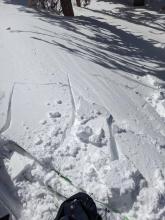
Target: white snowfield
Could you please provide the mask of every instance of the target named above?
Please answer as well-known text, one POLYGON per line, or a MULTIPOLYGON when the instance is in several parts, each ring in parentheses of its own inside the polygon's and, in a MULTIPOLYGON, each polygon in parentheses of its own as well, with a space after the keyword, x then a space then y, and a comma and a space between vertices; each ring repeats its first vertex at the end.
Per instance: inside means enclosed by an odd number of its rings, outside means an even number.
POLYGON ((165 30, 165 15, 158 11, 152 11, 144 8, 136 9, 111 1, 99 1, 91 0, 91 4, 86 9, 74 7, 76 16, 72 18, 48 15, 48 13, 38 13, 23 5, 21 0, 14 1, 0 0, 0 7, 0 217, 8 212, 12 213, 13 219, 22 220, 53 220, 62 201, 82 189, 91 195, 98 207, 103 219, 116 220, 165 220, 165 30), (57 171, 71 180, 72 184, 58 175, 57 171))

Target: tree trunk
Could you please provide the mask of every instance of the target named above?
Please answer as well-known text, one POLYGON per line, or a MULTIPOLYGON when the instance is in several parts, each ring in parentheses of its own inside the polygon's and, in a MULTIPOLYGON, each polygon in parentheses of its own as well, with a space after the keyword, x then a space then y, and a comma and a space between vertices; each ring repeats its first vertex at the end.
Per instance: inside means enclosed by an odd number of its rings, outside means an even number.
POLYGON ((144 6, 145 4, 145 0, 133 0, 133 5, 136 6, 144 6))
POLYGON ((60 0, 63 14, 65 15, 63 16, 74 16, 74 14, 71 0, 60 0))
POLYGON ((32 7, 32 0, 28 0, 28 6, 31 7, 32 7))
POLYGON ((76 0, 77 6, 80 7, 81 7, 81 0, 76 0))

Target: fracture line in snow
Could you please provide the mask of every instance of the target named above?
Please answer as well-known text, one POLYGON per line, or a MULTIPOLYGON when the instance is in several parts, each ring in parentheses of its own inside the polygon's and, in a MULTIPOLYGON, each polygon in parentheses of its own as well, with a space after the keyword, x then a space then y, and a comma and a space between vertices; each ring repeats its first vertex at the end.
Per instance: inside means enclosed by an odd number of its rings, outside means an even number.
POLYGON ((113 132, 112 123, 113 125, 113 117, 110 115, 107 119, 108 129, 109 127, 110 139, 110 148, 111 158, 112 162, 114 160, 118 160, 119 158, 118 150, 117 147, 113 132))
POLYGON ((67 137, 70 133, 72 128, 75 121, 76 108, 75 103, 74 97, 73 95, 72 88, 69 76, 67 73, 67 77, 68 83, 69 91, 71 99, 72 111, 71 119, 69 123, 66 127, 63 133, 63 135, 60 145, 63 145, 65 141, 67 138, 67 137))
MULTIPOLYGON (((65 181, 76 189, 78 190, 76 191, 86 192, 85 190, 77 186, 67 177, 61 174, 59 171, 52 167, 46 168, 45 167, 43 163, 37 159, 37 158, 20 146, 15 142, 11 140, 4 140, 4 142, 1 142, 1 147, 2 145, 5 147, 9 147, 9 149, 18 153, 21 155, 26 157, 32 160, 41 167, 48 172, 54 171, 55 173, 65 181)), ((68 127, 66 129, 65 134, 63 138, 63 144, 66 139, 66 135, 67 137, 69 130, 70 132, 75 121, 76 108, 75 103, 75 102, 72 90, 72 86, 70 80, 69 75, 67 75, 70 94, 72 106, 72 115, 71 120, 68 127)), ((8 105, 7 116, 5 124, 1 130, 0 131, 0 135, 4 132, 10 127, 11 121, 11 109, 13 94, 15 86, 15 85, 20 84, 31 84, 33 83, 14 82, 13 87, 12 85, 12 90, 10 94, 9 101, 8 105)), ((47 185, 43 183, 45 187, 47 187, 50 191, 54 193, 59 197, 66 199, 67 197, 58 192, 50 186, 47 186, 47 185)), ((95 201, 104 207, 112 211, 108 204, 100 202, 101 201, 95 201)), ((43 83, 45 84, 38 83, 40 84, 36 83, 34 84, 43 85, 58 84, 56 83, 43 83)))
POLYGON ((76 107, 74 98, 72 88, 71 82, 68 74, 67 76, 68 80, 69 90, 71 99, 72 109, 72 114, 71 123, 72 127, 75 121, 76 107))
MULTIPOLYGON (((12 101, 14 90, 16 85, 41 85, 45 86, 48 85, 59 85, 60 83, 59 84, 54 82, 48 83, 36 83, 28 82, 30 83, 24 82, 14 82, 13 84, 9 98, 7 113, 6 120, 4 125, 0 130, 0 135, 6 131, 10 126, 11 122, 11 111, 12 101)), ((60 85, 63 86, 65 85, 60 85)))
MULTIPOLYGON (((19 219, 20 216, 21 204, 11 195, 10 190, 8 187, 8 185, 5 181, 4 183, 3 180, 4 176, 2 176, 0 180, 0 202, 2 202, 4 206, 9 212, 10 213, 16 217, 16 219, 19 219)), ((10 127, 11 121, 11 110, 12 100, 15 84, 15 82, 12 87, 11 92, 9 98, 6 120, 4 125, 1 129, 0 131, 0 135, 4 132, 10 127)), ((2 167, 1 168, 2 170, 2 167)))
MULTIPOLYGON (((30 153, 20 146, 15 142, 11 140, 4 140, 4 142, 0 144, 2 145, 10 148, 10 150, 15 151, 21 155, 26 157, 32 160, 37 164, 42 167, 42 169, 48 172, 54 171, 57 175, 69 184, 74 187, 77 191, 78 192, 86 192, 85 190, 80 187, 79 187, 73 183, 71 179, 66 176, 62 175, 59 171, 52 167, 46 168, 45 168, 44 164, 40 161, 34 156, 30 155, 32 154, 30 153)), ((76 109, 72 88, 69 77, 68 75, 68 81, 71 98, 73 112, 72 110, 72 116, 71 121, 69 126, 67 127, 66 132, 67 134, 67 130, 71 131, 71 129, 75 121, 75 115, 76 109)), ((3 132, 7 130, 10 126, 11 120, 11 109, 12 99, 14 88, 16 84, 15 82, 14 84, 10 96, 8 108, 7 123, 6 121, 5 125, 7 124, 8 125, 3 127, 7 129, 4 129, 3 132)), ((63 200, 67 199, 67 197, 59 192, 55 189, 49 185, 46 185, 43 181, 42 183, 51 193, 56 194, 56 196, 62 199, 63 200)), ((95 200, 95 202, 101 205, 105 210, 109 210, 110 212, 114 212, 113 211, 109 205, 109 204, 101 202, 102 201, 95 200)), ((15 215, 17 215, 17 213, 13 213, 12 206, 7 208, 10 210, 11 208, 12 213, 15 215)), ((64 138, 64 142, 66 139, 66 135, 64 138)))
MULTIPOLYGON (((76 111, 75 101, 74 98, 73 94, 72 87, 70 79, 69 74, 67 74, 68 82, 70 92, 71 98, 71 100, 74 112, 76 111)), ((75 116, 75 115, 74 114, 74 116, 75 116)), ((74 118, 75 120, 75 117, 74 118)))
MULTIPOLYGON (((14 82, 15 85, 39 85, 43 86, 50 85, 58 85, 62 84, 61 86, 62 86, 64 85, 62 83, 52 82, 43 83, 29 82, 14 82)), ((68 86, 67 84, 66 86, 68 86)))
POLYGON ((0 131, 0 135, 4 132, 10 127, 11 121, 11 110, 12 100, 15 84, 15 82, 12 87, 12 88, 9 99, 7 113, 6 120, 4 125, 1 129, 0 131))
MULTIPOLYGON (((20 146, 15 142, 11 140, 4 140, 3 144, 1 141, 1 146, 12 148, 9 150, 15 151, 21 155, 26 157, 32 160, 42 167, 43 169, 47 169, 43 166, 45 165, 35 157, 32 155, 30 153, 20 146)), ((10 94, 9 101, 8 105, 7 116, 5 124, 0 131, 0 135, 4 132, 10 127, 11 121, 11 110, 12 100, 14 89, 16 84, 27 84, 29 83, 18 82, 14 82, 13 87, 12 85, 12 90, 10 94)), ((65 135, 64 135, 62 143, 60 143, 61 146, 65 140, 68 132, 66 131, 68 130, 70 131, 74 123, 75 119, 75 104, 71 86, 69 76, 67 75, 68 78, 69 88, 71 99, 72 107, 73 109, 72 114, 71 121, 68 127, 66 128, 65 135)), ((55 171, 57 175, 58 175, 73 186, 79 190, 84 191, 83 189, 79 188, 76 186, 74 184, 70 179, 62 175, 59 171, 52 167, 46 170, 49 171, 55 171)), ((46 84, 37 84, 40 85, 48 85, 48 83, 46 84)), ((58 84, 56 83, 49 83, 52 84, 58 84)))
MULTIPOLYGON (((3 146, 7 148, 10 148, 10 150, 14 151, 20 154, 21 155, 26 157, 32 160, 42 167, 44 169, 45 169, 43 164, 35 157, 33 156, 27 151, 15 142, 11 140, 1 140, 1 146, 3 146)), ((11 112, 12 100, 14 89, 16 84, 29 84, 31 85, 32 83, 14 82, 10 95, 8 104, 7 115, 6 120, 4 125, 0 131, 0 135, 6 131, 10 126, 11 122, 11 112)), ((56 170, 52 168, 51 167, 50 171, 54 170, 59 176, 66 180, 67 178, 64 177, 61 173, 56 170)), ((35 83, 35 85, 53 85, 58 83, 41 83, 39 84, 35 83)), ((74 116, 75 104, 74 106, 73 101, 72 92, 71 94, 71 100, 73 107, 73 113, 72 115, 74 116)), ((61 195, 57 192, 53 190, 54 193, 59 194, 57 195, 65 198, 67 198, 61 195)), ((73 117, 72 117, 71 122, 71 127, 73 122, 74 124, 74 117, 73 117)), ((75 185, 68 179, 67 181, 71 182, 69 183, 73 185, 75 185)), ((8 209, 12 209, 12 207, 7 207, 8 209)), ((16 215, 13 211, 11 212, 15 215, 16 215)), ((68 81, 69 83, 69 80, 68 81)), ((65 137, 64 138, 65 140, 65 137)), ((50 190, 50 187, 49 188, 50 190)), ((4 204, 4 201, 3 202, 4 204)))

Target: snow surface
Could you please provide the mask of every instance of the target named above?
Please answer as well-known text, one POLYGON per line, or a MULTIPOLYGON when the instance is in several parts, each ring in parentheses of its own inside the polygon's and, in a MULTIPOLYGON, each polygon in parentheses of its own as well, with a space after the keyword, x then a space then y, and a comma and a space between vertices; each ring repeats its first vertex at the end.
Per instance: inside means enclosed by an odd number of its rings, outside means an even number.
POLYGON ((143 8, 134 9, 130 6, 124 5, 119 2, 98 1, 92 0, 90 5, 85 8, 74 8, 76 15, 73 19, 36 12, 18 0, 10 1, 0 1, 0 164, 0 215, 3 216, 8 210, 17 219, 24 220, 28 219, 37 220, 53 220, 64 197, 69 197, 81 189, 90 194, 96 202, 103 219, 123 220, 125 216, 129 219, 148 220, 165 220, 165 76, 165 17, 163 13, 143 8), (58 175, 56 170, 71 180, 73 184, 70 184, 58 175), (111 213, 107 211, 107 207, 111 209, 111 213))

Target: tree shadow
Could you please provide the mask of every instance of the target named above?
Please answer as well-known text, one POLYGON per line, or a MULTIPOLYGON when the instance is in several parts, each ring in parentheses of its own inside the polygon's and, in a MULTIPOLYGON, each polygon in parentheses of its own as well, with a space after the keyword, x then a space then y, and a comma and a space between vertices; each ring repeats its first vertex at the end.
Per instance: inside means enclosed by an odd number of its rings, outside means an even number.
MULTIPOLYGON (((122 19, 129 22, 140 25, 153 28, 160 31, 164 31, 165 29, 165 14, 162 10, 162 13, 160 10, 156 10, 157 8, 147 6, 137 7, 131 6, 131 4, 128 4, 126 3, 131 1, 125 1, 123 2, 119 0, 117 1, 112 0, 109 4, 118 5, 112 9, 114 10, 107 9, 99 10, 94 10, 90 8, 87 7, 86 9, 89 10, 99 13, 109 15, 119 19, 122 19), (120 6, 119 3, 122 3, 120 6)), ((104 1, 106 0, 98 0, 98 2, 104 1)))
POLYGON ((128 6, 126 7, 131 6, 133 6, 133 8, 144 8, 149 9, 155 11, 160 11, 162 7, 164 7, 165 5, 164 0, 158 1, 148 0, 144 0, 144 6, 139 6, 141 5, 137 6, 138 5, 134 6, 133 4, 133 0, 110 0, 112 1, 106 0, 97 0, 97 2, 107 2, 111 4, 119 4, 128 6))
POLYGON ((69 53, 87 60, 104 67, 104 68, 117 70, 125 72, 125 74, 132 74, 138 76, 142 76, 149 74, 157 77, 165 81, 165 49, 160 47, 154 46, 160 42, 158 41, 146 40, 141 36, 136 36, 130 32, 119 27, 108 23, 99 18, 82 16, 69 18, 67 17, 50 15, 42 12, 37 13, 35 12, 31 12, 33 16, 34 16, 41 21, 48 24, 50 28, 43 28, 41 25, 33 27, 36 31, 15 30, 20 34, 26 34, 30 33, 32 39, 57 47, 69 53), (63 29, 62 33, 57 31, 59 26, 63 29), (56 26, 57 30, 52 31, 56 26))
MULTIPOLYGON (((57 33, 51 33, 55 35, 54 39, 46 39, 39 37, 33 37, 33 39, 37 40, 53 45, 62 49, 74 55, 82 57, 95 63, 106 68, 111 69, 121 70, 125 72, 139 76, 140 75, 142 76, 148 74, 156 76, 161 79, 165 81, 165 49, 155 47, 156 42, 145 40, 140 36, 136 36, 131 33, 125 31, 120 29, 116 26, 111 25, 105 22, 97 20, 93 17, 89 17, 79 16, 81 17, 70 18, 70 19, 63 17, 57 17, 56 19, 40 18, 41 20, 50 24, 54 26, 58 26, 62 27, 67 30, 67 35, 61 35, 57 33)), ((42 29, 44 28, 36 27, 41 31, 47 32, 50 34, 50 30, 42 29)))
POLYGON ((17 5, 26 6, 28 5, 28 0, 3 0, 4 3, 17 5))
POLYGON ((101 1, 106 2, 107 2, 111 4, 117 4, 128 5, 126 6, 131 5, 132 5, 132 0, 123 0, 125 1, 121 0, 110 0, 112 1, 106 0, 97 0, 97 2, 103 2, 101 1))

